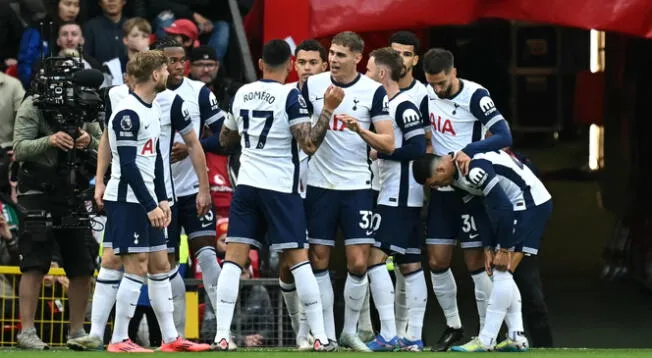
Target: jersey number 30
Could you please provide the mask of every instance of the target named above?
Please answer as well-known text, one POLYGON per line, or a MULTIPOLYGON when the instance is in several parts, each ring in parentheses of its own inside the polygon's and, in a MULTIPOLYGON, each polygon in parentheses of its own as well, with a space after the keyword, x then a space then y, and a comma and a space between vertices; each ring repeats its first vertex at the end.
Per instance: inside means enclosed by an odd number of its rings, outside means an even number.
POLYGON ((250 118, 265 119, 265 121, 263 129, 259 136, 258 142, 255 148, 258 149, 263 149, 265 145, 268 134, 274 121, 273 111, 249 110, 243 109, 240 111, 240 115, 243 121, 243 129, 242 133, 245 143, 245 148, 251 148, 249 130, 250 118))

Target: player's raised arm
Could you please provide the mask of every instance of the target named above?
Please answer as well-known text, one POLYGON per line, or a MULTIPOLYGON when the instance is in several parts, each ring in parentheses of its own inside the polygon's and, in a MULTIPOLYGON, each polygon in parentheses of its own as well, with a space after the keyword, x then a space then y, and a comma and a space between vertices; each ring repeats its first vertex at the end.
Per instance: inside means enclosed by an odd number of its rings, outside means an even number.
POLYGON ((323 141, 334 109, 338 107, 344 98, 344 92, 341 88, 331 85, 327 89, 324 95, 324 107, 317 121, 313 127, 311 124, 307 104, 302 95, 295 88, 290 92, 286 109, 289 117, 291 132, 301 148, 306 154, 311 155, 315 153, 323 141))
POLYGON ((349 115, 344 115, 340 118, 342 122, 346 123, 347 127, 351 130, 359 134, 362 139, 373 148, 382 153, 391 153, 395 150, 394 135, 392 120, 389 115, 387 103, 388 101, 386 91, 383 86, 379 86, 374 94, 372 105, 370 111, 370 116, 374 126, 375 132, 364 128, 360 126, 357 119, 349 115))

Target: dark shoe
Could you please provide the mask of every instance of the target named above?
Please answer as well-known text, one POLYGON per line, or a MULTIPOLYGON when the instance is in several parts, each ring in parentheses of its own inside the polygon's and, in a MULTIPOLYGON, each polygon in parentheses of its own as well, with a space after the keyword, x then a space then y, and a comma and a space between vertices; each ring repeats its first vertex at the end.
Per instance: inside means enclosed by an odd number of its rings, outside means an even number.
POLYGON ((436 344, 433 345, 432 350, 434 352, 444 352, 448 350, 453 344, 461 340, 464 336, 464 332, 463 328, 454 329, 448 326, 436 344))

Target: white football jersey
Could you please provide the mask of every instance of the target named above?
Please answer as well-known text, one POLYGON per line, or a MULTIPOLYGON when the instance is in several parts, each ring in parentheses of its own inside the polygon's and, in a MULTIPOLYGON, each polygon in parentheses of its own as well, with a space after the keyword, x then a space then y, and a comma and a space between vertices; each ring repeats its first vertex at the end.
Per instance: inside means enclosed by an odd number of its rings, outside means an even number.
POLYGON ((452 185, 478 196, 478 190, 482 190, 482 194, 487 195, 497 184, 501 187, 511 202, 515 211, 521 211, 544 203, 551 199, 551 195, 540 180, 529 168, 513 156, 503 151, 495 151, 491 152, 475 154, 470 163, 467 177, 458 176, 452 185))
POLYGON ((139 201, 134 190, 121 173, 121 165, 126 161, 134 160, 142 178, 147 192, 156 203, 158 202, 154 184, 158 142, 160 134, 160 110, 155 101, 150 105, 143 102, 134 94, 130 94, 117 105, 113 110, 107 130, 112 155, 111 176, 104 194, 104 200, 147 204, 139 201), (125 149, 122 153, 135 151, 135 158, 121 158, 119 149, 125 149))
POLYGON ((302 89, 303 96, 308 102, 308 108, 312 113, 315 119, 320 116, 324 103, 324 93, 331 84, 341 87, 345 94, 343 101, 335 110, 331 119, 323 142, 315 154, 311 157, 308 169, 308 185, 325 189, 340 190, 371 189, 371 172, 369 167, 370 163, 368 156, 368 144, 356 133, 347 129, 344 123, 338 119, 338 115, 347 114, 358 119, 360 126, 368 130, 372 123, 391 119, 388 113, 386 92, 382 85, 374 81, 365 75, 359 74, 354 81, 348 84, 342 84, 332 80, 330 71, 308 77, 302 89))
POLYGON ((285 86, 276 81, 266 80, 260 80, 240 87, 235 96, 232 107, 232 114, 225 120, 224 125, 231 130, 237 130, 241 137, 242 152, 240 158, 240 167, 238 175, 237 185, 246 185, 263 189, 286 193, 299 193, 299 148, 290 130, 291 126, 310 121, 309 113, 305 101, 297 89, 285 86))
MULTIPOLYGON (((406 88, 401 89, 401 92, 408 96, 413 104, 419 109, 425 130, 429 130, 430 124, 428 120, 429 113, 428 112, 428 92, 426 86, 415 78, 410 85, 406 88)), ((370 166, 372 173, 372 189, 378 191, 380 190, 380 179, 378 175, 378 165, 377 161, 373 161, 370 166)))
POLYGON ((459 151, 469 144, 483 139, 487 129, 499 121, 505 119, 497 109, 487 90, 479 84, 468 80, 460 79, 462 89, 453 99, 439 99, 430 86, 427 87, 429 98, 429 119, 432 135, 432 144, 434 153, 438 155, 446 155, 450 153, 459 151))
MULTIPOLYGON (((224 114, 220 109, 216 97, 203 82, 194 80, 188 78, 184 78, 180 85, 175 88, 170 89, 182 98, 189 113, 193 128, 199 137, 204 125, 210 125, 224 118, 224 114)), ((172 175, 174 180, 175 190, 176 197, 192 195, 198 192, 199 183, 190 157, 187 157, 182 160, 172 164, 172 175)), ((177 132, 173 141, 183 143, 183 137, 177 132)))
MULTIPOLYGON (((387 159, 377 159, 381 187, 377 204, 395 207, 423 207, 424 194, 423 187, 413 179, 411 161, 399 161, 387 159)), ((400 148, 411 138, 424 134, 422 119, 418 107, 414 105, 407 94, 400 92, 389 101, 389 114, 394 119, 393 123, 395 148, 400 148)))
MULTIPOLYGON (((164 168, 166 192, 172 206, 176 200, 174 188, 174 184, 172 180, 170 155, 173 136, 177 131, 183 135, 193 129, 189 116, 189 112, 184 101, 180 97, 170 90, 166 90, 156 95, 155 101, 159 106, 161 113, 160 121, 161 131, 159 143, 159 147, 164 168)), ((112 87, 109 91, 110 109, 116 106, 129 95, 129 90, 127 84, 112 87)), ((107 121, 110 117, 110 113, 107 113, 107 121)))

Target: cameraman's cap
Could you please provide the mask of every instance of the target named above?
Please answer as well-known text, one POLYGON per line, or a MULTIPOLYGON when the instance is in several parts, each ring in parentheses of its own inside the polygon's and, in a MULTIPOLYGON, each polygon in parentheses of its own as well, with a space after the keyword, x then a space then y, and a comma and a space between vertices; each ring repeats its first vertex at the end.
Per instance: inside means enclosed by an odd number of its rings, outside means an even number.
POLYGON ((169 34, 186 36, 193 41, 193 47, 199 46, 198 35, 199 37, 199 31, 196 25, 191 21, 187 19, 178 19, 172 23, 169 27, 165 28, 164 31, 169 34))
POLYGON ((208 46, 199 46, 191 50, 189 61, 193 62, 201 60, 209 60, 218 61, 216 54, 215 48, 208 46))

